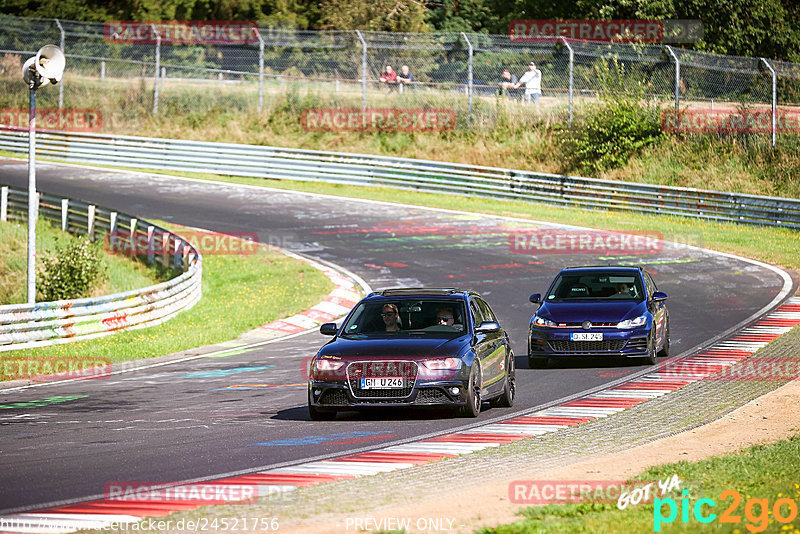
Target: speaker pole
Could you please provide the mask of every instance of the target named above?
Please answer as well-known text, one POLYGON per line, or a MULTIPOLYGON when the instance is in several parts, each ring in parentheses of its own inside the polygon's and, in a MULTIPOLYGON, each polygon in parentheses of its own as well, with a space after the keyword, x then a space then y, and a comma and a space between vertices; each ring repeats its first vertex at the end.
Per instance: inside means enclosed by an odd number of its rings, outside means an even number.
POLYGON ((36 107, 36 91, 41 85, 56 84, 61 80, 65 66, 65 57, 62 50, 54 45, 46 45, 40 49, 34 57, 28 59, 23 65, 22 76, 30 91, 29 126, 28 202, 27 285, 27 304, 34 304, 36 300, 36 224, 38 217, 38 196, 36 189, 35 149, 36 107))
POLYGON ((27 304, 34 304, 36 300, 36 224, 38 217, 38 196, 36 191, 35 146, 36 111, 36 97, 37 73, 30 83, 29 132, 29 154, 28 177, 28 227, 27 250, 27 304))

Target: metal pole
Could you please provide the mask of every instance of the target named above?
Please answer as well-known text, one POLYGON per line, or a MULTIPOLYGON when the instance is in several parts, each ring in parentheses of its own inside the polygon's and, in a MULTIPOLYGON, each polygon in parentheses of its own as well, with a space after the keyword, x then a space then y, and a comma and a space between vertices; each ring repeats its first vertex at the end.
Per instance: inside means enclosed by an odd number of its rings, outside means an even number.
POLYGON ((27 304, 34 304, 36 300, 36 225, 38 213, 38 200, 36 192, 35 149, 35 138, 36 118, 35 114, 36 82, 32 81, 30 85, 29 134, 29 155, 28 178, 28 221, 27 266, 27 304))
POLYGON ((761 61, 764 63, 771 74, 772 80, 772 102, 771 106, 772 116, 772 146, 776 146, 777 122, 777 76, 775 71, 767 59, 761 57, 761 61))
MULTIPOLYGON (((63 27, 58 19, 54 19, 59 29, 61 38, 60 42, 60 46, 61 50, 65 52, 65 33, 63 27)), ((61 109, 63 108, 63 91, 64 83, 63 85, 63 78, 59 84, 58 108, 61 109)))
POLYGON ((154 90, 154 94, 153 115, 158 115, 159 89, 160 60, 161 37, 154 24, 151 24, 151 28, 156 38, 155 63, 154 90))
POLYGON ((258 103, 258 111, 261 112, 263 108, 263 100, 264 78, 264 41, 260 33, 260 29, 257 29, 256 33, 258 37, 259 41, 259 80, 258 103))
POLYGON ((562 36, 560 38, 567 48, 569 52, 569 124, 571 128, 573 122, 574 90, 574 51, 567 40, 562 36))
POLYGON ((473 47, 467 36, 465 32, 461 32, 461 34, 467 44, 468 48, 468 111, 471 119, 473 107, 473 47))
POLYGON ((675 62, 675 108, 676 116, 678 116, 680 110, 679 106, 680 100, 680 62, 677 56, 673 50, 669 45, 664 45, 675 62))
POLYGON ((366 94, 367 86, 367 45, 360 31, 359 30, 355 30, 358 37, 361 42, 362 46, 362 76, 361 80, 362 84, 362 111, 366 111, 366 104, 367 98, 366 94))

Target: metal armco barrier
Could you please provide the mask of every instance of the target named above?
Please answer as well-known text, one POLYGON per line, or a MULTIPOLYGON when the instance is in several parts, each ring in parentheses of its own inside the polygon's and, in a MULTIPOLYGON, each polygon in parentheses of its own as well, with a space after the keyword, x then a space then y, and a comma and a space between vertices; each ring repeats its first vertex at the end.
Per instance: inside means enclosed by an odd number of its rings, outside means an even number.
MULTIPOLYGON (((100 207, 61 197, 39 194, 39 216, 61 226, 62 230, 88 234, 92 239, 112 236, 119 241, 115 245, 123 250, 129 244, 134 251, 134 243, 144 243, 148 261, 160 261, 180 274, 171 280, 141 289, 99 297, 30 304, 17 304, 0 306, 0 352, 91 339, 122 331, 157 325, 192 307, 201 298, 202 257, 193 245, 174 233, 148 222, 100 207)), ((0 191, 0 219, 25 222, 27 218, 27 191, 1 186, 0 191)))
MULTIPOLYGON (((199 172, 222 175, 285 179, 369 186, 379 186, 460 195, 475 195, 507 200, 514 199, 580 208, 619 210, 656 214, 667 214, 750 224, 800 228, 800 200, 624 182, 423 160, 249 145, 85 133, 50 132, 37 134, 37 155, 69 161, 147 169, 199 172)), ((0 129, 0 149, 23 153, 27 150, 27 133, 0 129)))

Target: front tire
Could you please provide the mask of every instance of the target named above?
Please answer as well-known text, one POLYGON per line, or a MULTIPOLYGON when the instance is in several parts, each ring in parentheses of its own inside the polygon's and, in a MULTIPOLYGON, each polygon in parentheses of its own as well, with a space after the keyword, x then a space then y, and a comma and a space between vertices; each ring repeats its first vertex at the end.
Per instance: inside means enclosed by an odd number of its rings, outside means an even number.
POLYGON ((480 414, 482 400, 481 398, 480 365, 476 357, 476 359, 471 367, 466 394, 466 398, 467 404, 460 409, 460 415, 467 417, 476 417, 480 414))
POLYGON ((662 348, 658 353, 658 357, 668 357, 670 353, 670 334, 669 323, 667 323, 665 338, 662 348))
POLYGON ((503 393, 498 398, 493 401, 493 406, 502 407, 512 407, 513 405, 516 392, 515 389, 515 366, 513 353, 509 353, 506 366, 507 372, 503 393))
POLYGON ((653 329, 649 337, 651 342, 648 345, 648 354, 645 358, 646 362, 650 365, 655 365, 657 362, 657 342, 655 334, 655 330, 653 329))

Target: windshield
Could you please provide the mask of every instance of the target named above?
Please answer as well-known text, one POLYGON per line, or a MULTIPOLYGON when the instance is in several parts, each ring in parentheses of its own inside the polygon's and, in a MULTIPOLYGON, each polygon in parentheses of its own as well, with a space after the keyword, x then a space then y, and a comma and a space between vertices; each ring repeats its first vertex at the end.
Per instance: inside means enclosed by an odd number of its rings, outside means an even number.
POLYGON ((590 300, 641 300, 644 294, 639 277, 634 274, 601 273, 586 273, 564 274, 558 276, 546 297, 547 302, 590 300))
POLYGON ((342 336, 346 337, 367 336, 371 337, 402 336, 452 337, 466 333, 463 301, 436 299, 415 299, 384 300, 367 302, 361 302, 342 329, 342 336))

